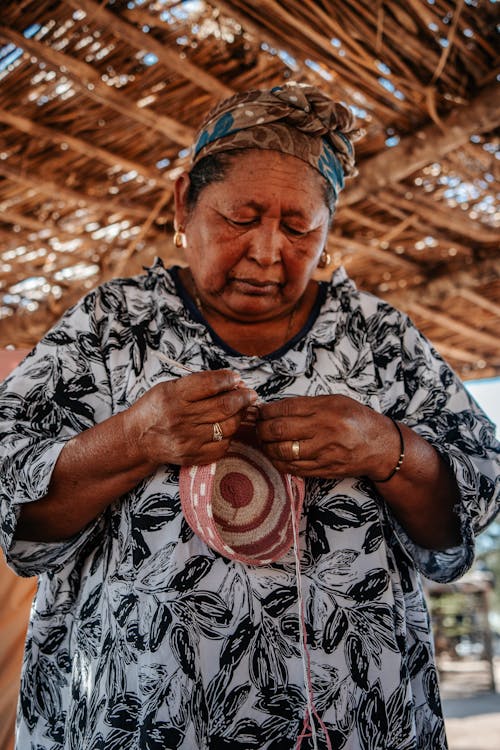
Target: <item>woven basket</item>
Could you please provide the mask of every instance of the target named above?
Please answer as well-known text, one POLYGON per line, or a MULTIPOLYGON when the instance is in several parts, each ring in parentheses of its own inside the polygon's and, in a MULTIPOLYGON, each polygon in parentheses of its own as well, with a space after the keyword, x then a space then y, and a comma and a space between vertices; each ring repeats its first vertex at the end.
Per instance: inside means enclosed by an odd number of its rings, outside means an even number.
POLYGON ((293 545, 292 511, 298 525, 304 498, 304 480, 298 477, 280 474, 260 450, 246 443, 234 441, 225 456, 216 463, 180 468, 180 496, 183 513, 192 530, 209 546, 224 556, 247 564, 258 565, 269 564, 284 556, 293 545))

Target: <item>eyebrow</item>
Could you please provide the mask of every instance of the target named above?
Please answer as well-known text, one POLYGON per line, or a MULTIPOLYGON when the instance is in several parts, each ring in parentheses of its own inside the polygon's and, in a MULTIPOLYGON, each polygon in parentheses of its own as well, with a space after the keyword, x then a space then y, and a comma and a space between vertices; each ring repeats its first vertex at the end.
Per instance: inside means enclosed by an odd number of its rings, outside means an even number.
MULTIPOLYGON (((254 210, 258 212, 264 210, 265 210, 266 206, 258 201, 251 200, 251 201, 240 203, 236 203, 231 206, 232 210, 237 210, 245 208, 249 208, 254 210)), ((304 219, 308 218, 304 212, 299 209, 290 208, 282 210, 282 215, 288 217, 296 217, 304 219)))

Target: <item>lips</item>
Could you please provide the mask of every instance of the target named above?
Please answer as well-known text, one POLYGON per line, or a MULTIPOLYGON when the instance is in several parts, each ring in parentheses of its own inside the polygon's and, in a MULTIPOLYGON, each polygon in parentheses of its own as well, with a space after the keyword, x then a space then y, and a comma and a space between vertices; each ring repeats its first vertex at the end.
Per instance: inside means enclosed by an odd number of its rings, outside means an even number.
POLYGON ((250 278, 234 278, 231 282, 233 287, 246 294, 261 295, 272 293, 275 293, 280 286, 279 282, 271 280, 262 280, 250 278))

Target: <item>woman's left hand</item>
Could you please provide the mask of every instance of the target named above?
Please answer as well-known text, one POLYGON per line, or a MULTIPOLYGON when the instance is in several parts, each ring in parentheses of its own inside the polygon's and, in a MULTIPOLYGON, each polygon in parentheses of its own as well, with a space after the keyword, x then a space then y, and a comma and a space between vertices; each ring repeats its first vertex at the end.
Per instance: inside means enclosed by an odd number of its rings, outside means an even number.
POLYGON ((350 398, 342 395, 324 395, 326 396, 286 398, 259 406, 257 429, 262 449, 279 471, 296 475, 341 478, 349 476, 366 476, 374 480, 387 476, 396 461, 399 451, 399 437, 397 431, 389 418, 350 398))

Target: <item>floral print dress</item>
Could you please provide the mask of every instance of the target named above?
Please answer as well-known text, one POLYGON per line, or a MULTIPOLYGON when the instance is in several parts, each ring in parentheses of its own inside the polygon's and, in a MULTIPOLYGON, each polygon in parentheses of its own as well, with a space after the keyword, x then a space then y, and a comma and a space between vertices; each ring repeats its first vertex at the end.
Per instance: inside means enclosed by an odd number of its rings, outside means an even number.
MULTIPOLYGON (((458 379, 406 316, 374 297, 358 291, 341 268, 320 288, 317 306, 307 325, 285 348, 263 359, 232 352, 211 332, 182 291, 176 269, 166 270, 159 261, 142 276, 105 283, 72 308, 0 387, 1 539, 9 564, 22 576, 40 576, 26 646, 18 720, 18 750, 252 750, 293 750, 303 726, 307 700, 299 644, 299 613, 293 551, 277 563, 256 567, 228 560, 208 548, 189 528, 180 510, 177 466, 167 465, 146 478, 73 538, 59 543, 30 543, 13 539, 20 505, 44 497, 58 453, 74 435, 128 407, 159 379, 178 376, 156 356, 158 350, 199 370, 232 367, 265 399, 341 393, 406 423, 433 444, 453 470, 461 490, 460 514, 463 544, 442 553, 424 549, 410 541, 370 482, 360 477, 341 480, 308 479, 299 537, 306 633, 315 705, 335 750, 440 750, 446 746, 429 620, 419 575, 445 583, 465 573, 473 560, 473 537, 498 513, 498 450, 492 425, 469 396, 458 379)), ((326 740, 318 727, 317 747, 326 748, 326 740)), ((301 747, 314 747, 308 736, 301 747)))

